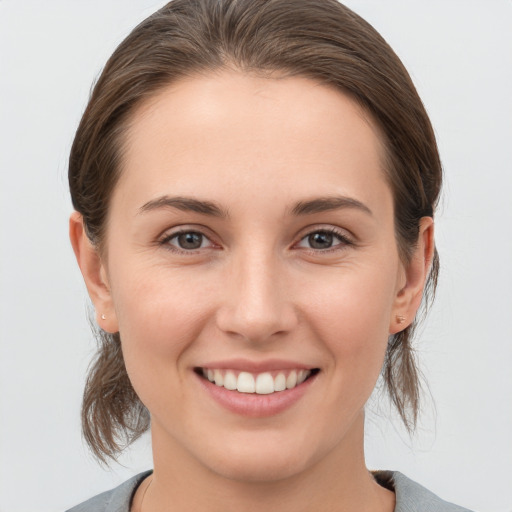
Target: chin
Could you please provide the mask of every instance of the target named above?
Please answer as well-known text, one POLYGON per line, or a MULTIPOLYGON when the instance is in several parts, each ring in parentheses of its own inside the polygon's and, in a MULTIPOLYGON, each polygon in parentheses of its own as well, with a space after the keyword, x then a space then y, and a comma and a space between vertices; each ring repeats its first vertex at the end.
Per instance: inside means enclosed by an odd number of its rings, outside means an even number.
POLYGON ((289 446, 283 441, 264 439, 256 443, 232 444, 230 448, 223 447, 222 453, 211 453, 210 460, 203 459, 203 463, 207 464, 213 472, 225 478, 239 482, 268 483, 291 478, 307 469, 310 465, 314 464, 313 457, 308 456, 303 447, 297 445, 289 446))
POLYGON ((214 464, 212 468, 218 475, 228 479, 243 483, 268 483, 291 478, 301 472, 308 466, 302 461, 298 461, 296 457, 288 457, 284 456, 276 457, 276 454, 268 454, 268 456, 250 457, 232 457, 228 460, 221 461, 217 464, 214 464))

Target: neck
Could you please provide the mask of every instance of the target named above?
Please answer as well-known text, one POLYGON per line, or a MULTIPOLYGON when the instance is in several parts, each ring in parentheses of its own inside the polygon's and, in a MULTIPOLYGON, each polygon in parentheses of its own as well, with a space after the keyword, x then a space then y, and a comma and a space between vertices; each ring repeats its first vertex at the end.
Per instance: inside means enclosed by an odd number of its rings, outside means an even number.
POLYGON ((244 481, 226 477, 207 468, 179 446, 169 441, 168 436, 153 423, 152 430, 154 461, 154 473, 151 478, 151 487, 141 486, 141 491, 147 491, 141 512, 164 512, 172 504, 173 509, 215 512, 254 512, 264 510, 277 510, 284 512, 315 510, 373 512, 392 512, 394 508, 394 494, 378 485, 366 468, 364 460, 363 415, 361 414, 345 437, 342 444, 335 447, 320 460, 311 464, 304 470, 282 479, 244 481))

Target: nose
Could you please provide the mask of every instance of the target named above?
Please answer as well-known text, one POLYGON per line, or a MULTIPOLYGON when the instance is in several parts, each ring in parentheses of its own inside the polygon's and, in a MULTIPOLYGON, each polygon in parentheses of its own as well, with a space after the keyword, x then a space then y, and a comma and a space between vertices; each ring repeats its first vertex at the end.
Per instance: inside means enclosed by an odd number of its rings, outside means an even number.
POLYGON ((269 254, 265 255, 253 253, 234 257, 227 274, 222 303, 217 312, 217 325, 223 332, 250 342, 259 343, 272 340, 278 335, 283 335, 292 331, 299 321, 286 280, 286 274, 283 270, 283 262, 269 254))

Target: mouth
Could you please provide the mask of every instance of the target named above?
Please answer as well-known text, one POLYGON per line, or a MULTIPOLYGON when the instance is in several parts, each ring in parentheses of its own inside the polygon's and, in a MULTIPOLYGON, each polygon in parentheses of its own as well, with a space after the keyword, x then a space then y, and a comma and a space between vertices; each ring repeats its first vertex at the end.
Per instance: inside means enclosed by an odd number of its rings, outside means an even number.
POLYGON ((197 367, 193 369, 197 375, 215 385, 230 391, 234 391, 239 393, 263 395, 277 394, 285 391, 294 389, 300 386, 308 380, 317 375, 320 370, 318 368, 306 369, 295 369, 277 370, 255 373, 231 369, 197 367))

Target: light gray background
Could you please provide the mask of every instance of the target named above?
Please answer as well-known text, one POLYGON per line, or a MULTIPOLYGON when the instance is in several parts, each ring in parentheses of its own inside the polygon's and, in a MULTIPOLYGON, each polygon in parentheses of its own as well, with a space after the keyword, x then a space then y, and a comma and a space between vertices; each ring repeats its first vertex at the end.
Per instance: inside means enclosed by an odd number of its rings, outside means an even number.
MULTIPOLYGON (((446 186, 437 221, 437 241, 442 259, 442 276, 437 301, 419 341, 418 352, 434 401, 427 399, 419 431, 411 441, 381 401, 373 404, 368 418, 367 447, 369 467, 400 470, 447 499, 483 512, 512 512, 512 504, 512 104, 512 2, 508 0, 351 0, 346 3, 369 21, 384 35, 408 67, 430 114, 437 133, 446 175, 446 186)), ((86 367, 95 349, 85 317, 86 294, 67 239, 67 218, 71 210, 66 184, 67 154, 91 85, 112 50, 135 24, 164 3, 152 0, 0 0, 0 333, 0 512, 60 511, 151 466, 149 439, 144 439, 108 472, 96 466, 80 439, 79 410, 86 367)))

